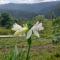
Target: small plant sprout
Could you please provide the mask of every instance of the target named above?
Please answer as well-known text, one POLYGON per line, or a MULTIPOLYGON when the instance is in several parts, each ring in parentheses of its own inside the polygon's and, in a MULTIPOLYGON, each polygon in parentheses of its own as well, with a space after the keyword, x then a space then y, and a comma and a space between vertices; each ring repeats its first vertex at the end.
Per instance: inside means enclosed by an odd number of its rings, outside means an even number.
POLYGON ((13 24, 12 30, 16 31, 15 32, 14 35, 19 36, 21 36, 22 32, 23 33, 26 34, 24 33, 28 30, 28 26, 27 25, 23 27, 22 26, 17 24, 16 22, 15 24, 13 24))

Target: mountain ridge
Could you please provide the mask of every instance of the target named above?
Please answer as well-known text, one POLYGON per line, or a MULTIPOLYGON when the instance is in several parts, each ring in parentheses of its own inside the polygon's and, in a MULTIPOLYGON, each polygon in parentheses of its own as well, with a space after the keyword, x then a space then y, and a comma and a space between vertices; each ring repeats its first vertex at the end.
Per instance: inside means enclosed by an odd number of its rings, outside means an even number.
POLYGON ((15 17, 21 18, 20 17, 28 18, 38 15, 46 15, 44 16, 48 15, 49 12, 54 12, 55 15, 60 16, 60 10, 59 12, 60 8, 60 1, 56 1, 52 2, 44 2, 40 3, 28 4, 18 4, 12 3, 0 5, 0 13, 4 12, 8 12, 9 13, 15 17))

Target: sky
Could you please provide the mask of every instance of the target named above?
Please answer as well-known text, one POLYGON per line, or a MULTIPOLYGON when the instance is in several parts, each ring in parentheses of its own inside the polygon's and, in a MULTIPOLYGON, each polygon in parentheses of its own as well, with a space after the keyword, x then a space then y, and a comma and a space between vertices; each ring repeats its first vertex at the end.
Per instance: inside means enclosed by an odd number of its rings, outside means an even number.
POLYGON ((58 0, 0 0, 0 4, 12 3, 28 3, 26 4, 32 3, 36 3, 45 2, 56 1, 58 0))

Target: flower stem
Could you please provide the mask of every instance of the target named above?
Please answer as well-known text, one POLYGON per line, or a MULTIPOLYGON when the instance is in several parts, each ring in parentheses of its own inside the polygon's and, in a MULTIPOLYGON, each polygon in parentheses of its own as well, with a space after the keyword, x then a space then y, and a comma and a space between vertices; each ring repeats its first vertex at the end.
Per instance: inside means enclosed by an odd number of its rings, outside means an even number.
POLYGON ((28 40, 28 50, 26 60, 29 60, 29 56, 31 45, 31 36, 28 40))

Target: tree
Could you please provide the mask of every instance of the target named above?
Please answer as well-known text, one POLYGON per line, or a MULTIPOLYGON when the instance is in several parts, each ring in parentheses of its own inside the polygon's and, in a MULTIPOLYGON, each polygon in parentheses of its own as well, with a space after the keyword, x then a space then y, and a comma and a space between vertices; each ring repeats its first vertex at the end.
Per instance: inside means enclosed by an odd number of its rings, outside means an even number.
POLYGON ((44 18, 45 19, 44 15, 39 15, 35 17, 34 16, 33 20, 43 22, 44 18))
POLYGON ((54 30, 54 34, 60 34, 60 17, 57 17, 53 22, 54 30))
POLYGON ((0 17, 1 17, 0 20, 1 25, 2 27, 11 28, 11 27, 14 22, 14 20, 12 16, 7 13, 2 13, 0 17))
POLYGON ((53 24, 52 20, 47 20, 49 19, 45 20, 43 24, 44 26, 44 31, 42 33, 44 34, 41 34, 42 37, 47 38, 52 38, 53 32, 53 24))

